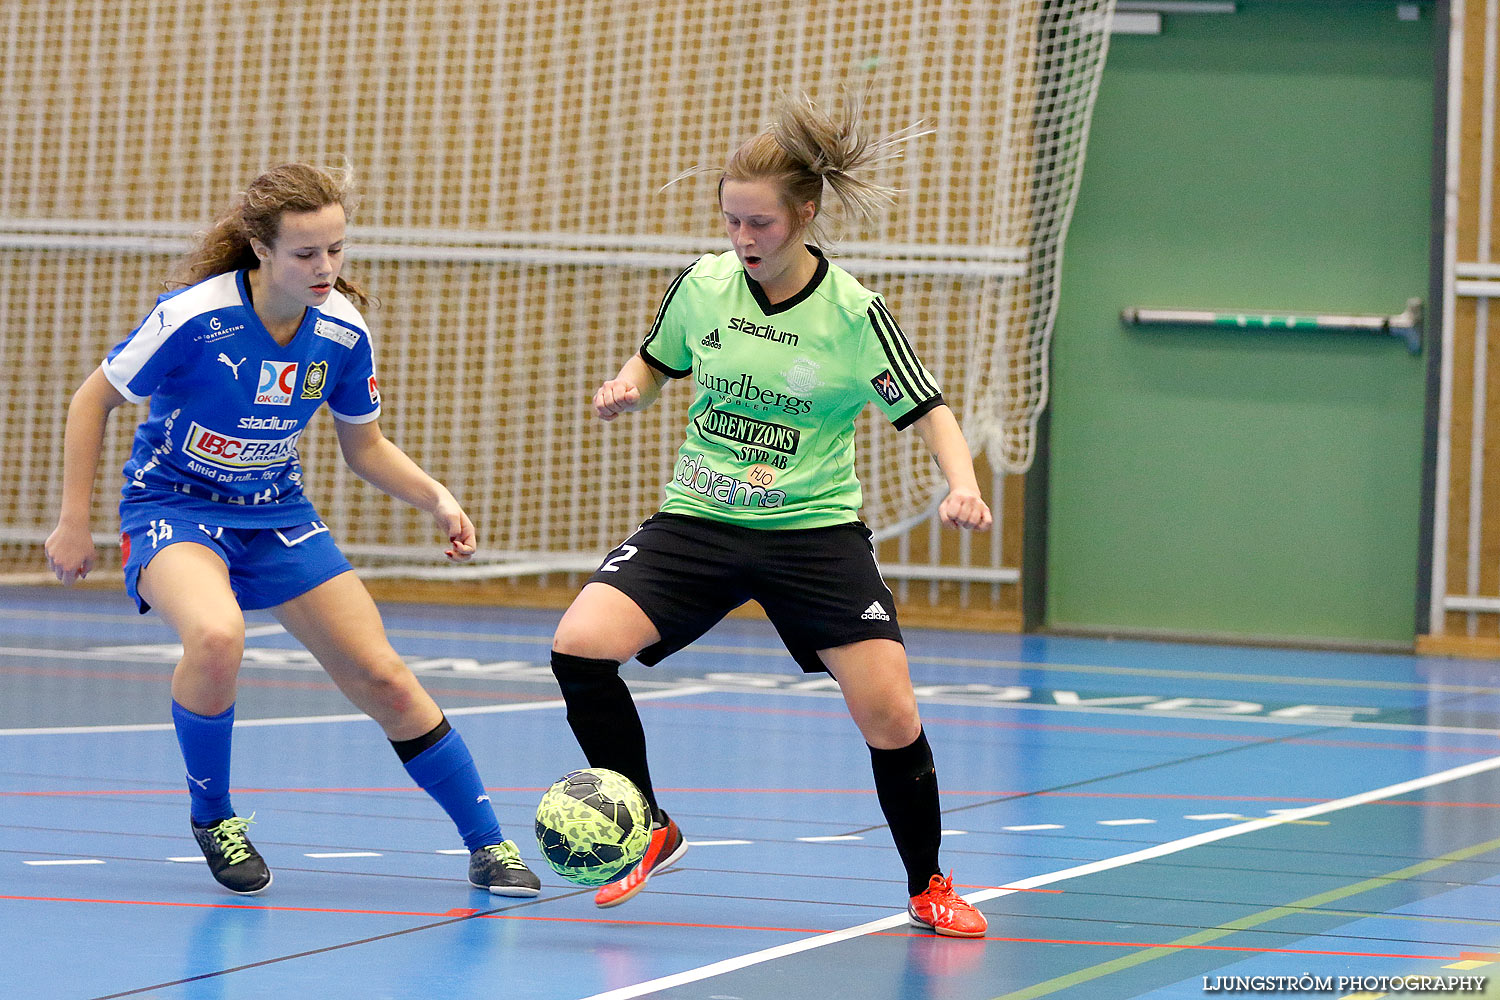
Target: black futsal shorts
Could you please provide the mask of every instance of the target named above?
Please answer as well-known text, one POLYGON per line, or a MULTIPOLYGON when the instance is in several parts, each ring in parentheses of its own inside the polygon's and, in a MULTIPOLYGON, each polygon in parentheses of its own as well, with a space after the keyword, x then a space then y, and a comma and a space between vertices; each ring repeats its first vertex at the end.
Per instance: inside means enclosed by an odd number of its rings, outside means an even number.
POLYGON ((628 596, 642 609, 662 638, 638 654, 639 661, 651 666, 697 639, 735 608, 753 599, 762 606, 793 658, 807 673, 827 670, 816 651, 874 638, 902 640, 891 592, 884 582, 875 559, 869 530, 860 522, 808 529, 757 529, 695 517, 660 512, 648 520, 610 553, 588 581, 608 584, 628 596))

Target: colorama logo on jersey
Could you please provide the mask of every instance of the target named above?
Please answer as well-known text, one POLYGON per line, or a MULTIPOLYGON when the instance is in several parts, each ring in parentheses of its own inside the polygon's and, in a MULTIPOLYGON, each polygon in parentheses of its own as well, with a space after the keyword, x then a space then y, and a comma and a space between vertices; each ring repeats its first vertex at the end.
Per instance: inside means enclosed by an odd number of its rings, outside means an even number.
POLYGON ((257 405, 263 404, 274 405, 290 405, 296 384, 298 366, 296 362, 276 362, 263 360, 261 364, 260 375, 255 401, 257 405))

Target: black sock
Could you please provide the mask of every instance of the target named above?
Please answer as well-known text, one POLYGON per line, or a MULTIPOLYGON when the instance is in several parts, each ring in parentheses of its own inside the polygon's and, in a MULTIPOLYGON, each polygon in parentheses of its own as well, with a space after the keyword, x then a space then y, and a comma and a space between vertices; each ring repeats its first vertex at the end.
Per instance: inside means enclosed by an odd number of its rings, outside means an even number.
POLYGON ((930 747, 923 731, 910 746, 897 749, 870 749, 877 796, 899 854, 907 871, 909 895, 914 896, 926 891, 931 876, 941 872, 938 859, 941 834, 941 819, 936 774, 930 747))
POLYGON ((410 740, 398 741, 390 741, 395 751, 403 764, 409 763, 423 752, 438 742, 452 729, 445 715, 438 725, 426 734, 410 740))
POLYGON ((633 699, 619 672, 620 663, 612 660, 585 658, 552 651, 551 664, 567 706, 566 718, 590 766, 611 769, 624 775, 639 787, 649 803, 654 820, 664 817, 656 801, 647 763, 645 734, 633 699))

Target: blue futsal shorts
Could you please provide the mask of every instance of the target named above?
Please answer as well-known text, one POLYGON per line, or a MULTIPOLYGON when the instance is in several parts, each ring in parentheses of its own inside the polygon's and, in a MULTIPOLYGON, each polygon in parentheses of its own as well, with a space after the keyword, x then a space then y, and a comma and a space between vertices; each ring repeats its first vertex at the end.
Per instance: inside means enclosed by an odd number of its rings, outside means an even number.
POLYGON ((173 544, 191 542, 206 546, 223 560, 228 569, 232 590, 242 610, 257 610, 277 606, 298 597, 351 568, 322 520, 287 527, 255 528, 214 526, 174 516, 168 508, 152 505, 138 513, 132 512, 120 528, 126 590, 143 614, 150 608, 137 591, 140 572, 158 552, 173 544))

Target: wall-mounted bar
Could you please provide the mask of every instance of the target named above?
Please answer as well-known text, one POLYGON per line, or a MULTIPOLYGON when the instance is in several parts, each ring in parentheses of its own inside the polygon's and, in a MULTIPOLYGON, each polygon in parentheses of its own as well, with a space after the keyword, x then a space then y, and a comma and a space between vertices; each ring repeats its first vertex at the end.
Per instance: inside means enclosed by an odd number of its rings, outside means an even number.
POLYGON ((1421 344, 1422 302, 1421 298, 1411 298, 1402 313, 1394 315, 1333 315, 1269 313, 1176 309, 1128 308, 1121 311, 1121 320, 1128 325, 1206 327, 1269 331, 1316 331, 1363 332, 1391 335, 1403 340, 1411 354, 1419 353, 1421 344))

